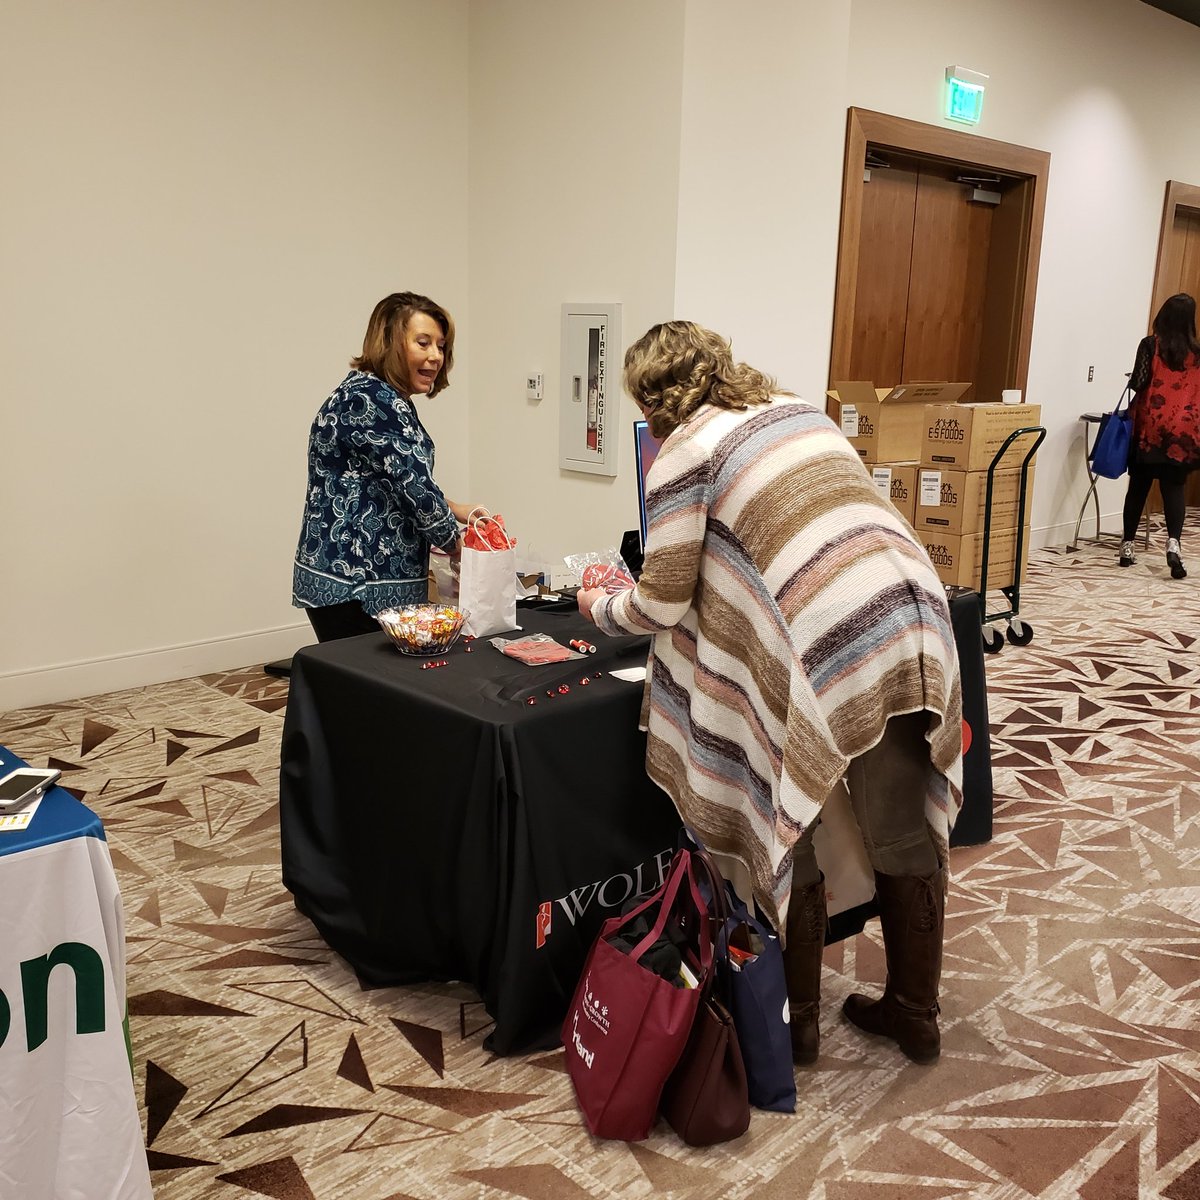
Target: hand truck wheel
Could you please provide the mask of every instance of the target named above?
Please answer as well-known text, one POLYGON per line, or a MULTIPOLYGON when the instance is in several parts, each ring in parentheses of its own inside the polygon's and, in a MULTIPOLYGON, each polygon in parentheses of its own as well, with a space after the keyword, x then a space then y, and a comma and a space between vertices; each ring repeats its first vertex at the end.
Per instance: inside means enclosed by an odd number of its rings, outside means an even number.
POLYGON ((1025 646, 1031 643, 1035 634, 1032 627, 1014 616, 1009 622, 1006 633, 1007 641, 1016 646, 1025 646))
POLYGON ((999 653, 1003 647, 1004 643, 1003 638, 998 630, 989 625, 983 625, 982 632, 983 649, 986 653, 991 654, 999 653))

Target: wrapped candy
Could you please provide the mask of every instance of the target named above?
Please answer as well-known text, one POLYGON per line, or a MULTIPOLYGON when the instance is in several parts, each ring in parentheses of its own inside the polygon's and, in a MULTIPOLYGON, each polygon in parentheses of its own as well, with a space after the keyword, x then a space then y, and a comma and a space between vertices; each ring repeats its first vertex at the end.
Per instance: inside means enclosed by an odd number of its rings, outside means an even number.
POLYGON ((382 610, 375 618, 396 647, 404 653, 420 655, 438 654, 451 646, 457 638, 467 614, 454 606, 431 603, 423 603, 382 610))
POLYGON ((586 590, 601 588, 608 594, 615 594, 635 587, 635 580, 620 553, 614 546, 600 552, 590 552, 565 556, 564 561, 569 569, 580 578, 582 588, 586 590))

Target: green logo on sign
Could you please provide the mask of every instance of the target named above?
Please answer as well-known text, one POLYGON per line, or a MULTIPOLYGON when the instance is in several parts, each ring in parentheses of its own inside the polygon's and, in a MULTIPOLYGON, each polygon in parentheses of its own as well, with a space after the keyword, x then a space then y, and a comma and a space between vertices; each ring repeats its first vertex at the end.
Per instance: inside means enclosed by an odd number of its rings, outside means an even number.
MULTIPOLYGON (((65 942, 55 947, 48 955, 20 962, 21 987, 24 1006, 27 1049, 31 1052, 47 1040, 49 1031, 49 980, 54 967, 65 966, 72 968, 75 980, 75 1030, 78 1034, 102 1032, 105 1027, 104 966, 101 956, 90 946, 77 942, 65 942)), ((5 1043, 11 1026, 11 1008, 6 995, 0 989, 0 1047, 5 1043)))

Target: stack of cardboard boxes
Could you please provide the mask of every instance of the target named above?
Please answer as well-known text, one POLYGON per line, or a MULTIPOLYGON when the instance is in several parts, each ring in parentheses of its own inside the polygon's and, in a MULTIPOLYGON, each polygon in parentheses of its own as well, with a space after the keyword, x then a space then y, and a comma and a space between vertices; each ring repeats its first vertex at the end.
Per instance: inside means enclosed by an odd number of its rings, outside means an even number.
POLYGON ((927 383, 901 385, 891 388, 877 388, 870 382, 839 383, 829 393, 828 412, 868 467, 876 485, 912 525, 915 521, 916 475, 921 456, 924 432, 924 405, 932 403, 951 403, 967 391, 969 384, 927 383))
MULTIPOLYGON (((1016 429, 1040 424, 1040 405, 955 403, 971 386, 963 383, 920 383, 880 389, 869 383, 839 383, 829 394, 828 411, 863 459, 877 486, 914 527, 944 584, 978 588, 981 576, 988 467, 1007 437, 1016 429)), ((1027 434, 1014 441, 994 473, 987 571, 988 589, 1009 586, 1017 580, 1015 559, 1021 461, 1037 435, 1027 434)), ((1027 560, 1033 463, 1027 469, 1022 574, 1027 560)))

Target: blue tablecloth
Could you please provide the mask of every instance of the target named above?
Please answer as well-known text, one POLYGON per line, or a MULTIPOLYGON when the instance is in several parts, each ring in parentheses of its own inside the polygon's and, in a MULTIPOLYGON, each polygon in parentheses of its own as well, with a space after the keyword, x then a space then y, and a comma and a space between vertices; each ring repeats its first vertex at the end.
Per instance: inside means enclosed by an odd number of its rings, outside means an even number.
MULTIPOLYGON (((153 1200, 126 1038, 124 923, 119 891, 100 819, 61 786, 42 797, 27 829, 0 831, 0 886, 14 902, 0 908, 0 1114, 0 1198, 102 1197, 106 1200, 153 1200)), ((28 764, 10 751, 0 747, 0 774, 28 764)))
MULTIPOLYGON (((54 786, 42 799, 27 829, 16 831, 0 831, 0 856, 76 837, 94 837, 104 840, 105 835, 99 818, 61 786, 54 786)), ((6 748, 0 747, 0 776, 29 764, 6 748)))

